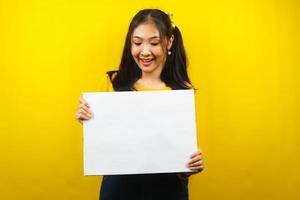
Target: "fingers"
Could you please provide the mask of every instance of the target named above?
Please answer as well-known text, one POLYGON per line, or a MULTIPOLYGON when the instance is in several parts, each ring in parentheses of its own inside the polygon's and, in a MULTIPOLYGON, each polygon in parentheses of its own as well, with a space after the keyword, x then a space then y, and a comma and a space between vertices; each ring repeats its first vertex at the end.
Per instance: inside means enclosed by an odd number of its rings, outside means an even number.
POLYGON ((80 99, 80 104, 82 104, 88 107, 89 109, 90 107, 90 106, 85 99, 81 96, 80 99))
POLYGON ((203 171, 204 167, 204 165, 199 165, 201 166, 193 167, 188 168, 196 172, 197 173, 203 171))
POLYGON ((92 118, 93 116, 93 115, 89 113, 84 111, 83 109, 79 109, 75 116, 77 118, 75 119, 82 120, 87 120, 92 118))
POLYGON ((75 117, 81 124, 82 122, 82 120, 88 120, 92 118, 93 116, 93 114, 90 109, 90 106, 82 96, 81 94, 80 100, 80 104, 78 110, 75 115, 75 117))
POLYGON ((202 160, 197 162, 196 162, 188 165, 189 169, 192 170, 197 171, 195 172, 200 172, 204 169, 204 165, 202 160))
POLYGON ((189 157, 192 158, 196 156, 201 155, 202 155, 201 151, 199 150, 195 152, 189 157))
POLYGON ((202 160, 202 153, 199 151, 198 151, 194 153, 190 156, 190 160, 188 164, 191 164, 202 160))
POLYGON ((93 116, 92 114, 87 112, 82 109, 79 109, 75 115, 75 118, 78 120, 88 120, 92 118, 93 116))
POLYGON ((80 104, 79 106, 78 113, 82 113, 83 114, 92 116, 92 112, 91 112, 90 108, 83 104, 80 104))
POLYGON ((190 159, 187 165, 187 167, 188 167, 192 170, 196 171, 196 173, 201 172, 204 168, 204 166, 202 158, 202 153, 199 151, 198 151, 194 153, 190 156, 190 159))
POLYGON ((201 159, 200 161, 189 164, 189 167, 197 167, 203 165, 203 161, 201 159))

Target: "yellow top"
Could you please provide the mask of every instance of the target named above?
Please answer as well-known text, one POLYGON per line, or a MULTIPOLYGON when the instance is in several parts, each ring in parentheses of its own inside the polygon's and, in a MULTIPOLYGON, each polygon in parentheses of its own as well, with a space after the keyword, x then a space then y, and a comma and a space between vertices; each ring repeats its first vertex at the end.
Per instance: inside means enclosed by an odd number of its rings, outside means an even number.
MULTIPOLYGON (((113 92, 114 90, 111 82, 108 76, 106 76, 103 80, 102 84, 101 82, 100 91, 103 92, 113 92)), ((149 88, 137 86, 135 86, 135 89, 138 91, 147 91, 164 90, 173 90, 169 87, 157 88, 149 88)))
POLYGON ((172 88, 168 87, 168 86, 160 88, 149 88, 137 86, 134 86, 137 91, 151 91, 155 90, 153 91, 158 90, 172 90, 172 88))

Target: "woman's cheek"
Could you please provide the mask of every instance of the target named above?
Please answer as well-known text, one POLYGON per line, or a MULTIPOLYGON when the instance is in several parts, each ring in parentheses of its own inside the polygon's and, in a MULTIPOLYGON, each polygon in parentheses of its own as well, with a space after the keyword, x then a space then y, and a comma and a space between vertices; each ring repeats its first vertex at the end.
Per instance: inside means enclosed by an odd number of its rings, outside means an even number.
POLYGON ((138 58, 139 52, 139 50, 135 48, 135 50, 134 48, 131 52, 132 55, 135 59, 138 58))

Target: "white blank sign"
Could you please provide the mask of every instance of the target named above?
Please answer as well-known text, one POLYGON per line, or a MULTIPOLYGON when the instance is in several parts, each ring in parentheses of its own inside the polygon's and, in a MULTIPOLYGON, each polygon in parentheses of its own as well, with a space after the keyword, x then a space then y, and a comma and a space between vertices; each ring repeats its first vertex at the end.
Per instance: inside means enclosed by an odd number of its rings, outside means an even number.
POLYGON ((94 118, 84 121, 84 175, 90 175, 140 174, 155 173, 188 172, 192 171, 186 165, 189 160, 190 155, 197 150, 196 128, 194 94, 194 90, 168 90, 166 91, 112 92, 103 92, 83 93, 83 98, 91 105, 91 110, 94 114, 94 118))

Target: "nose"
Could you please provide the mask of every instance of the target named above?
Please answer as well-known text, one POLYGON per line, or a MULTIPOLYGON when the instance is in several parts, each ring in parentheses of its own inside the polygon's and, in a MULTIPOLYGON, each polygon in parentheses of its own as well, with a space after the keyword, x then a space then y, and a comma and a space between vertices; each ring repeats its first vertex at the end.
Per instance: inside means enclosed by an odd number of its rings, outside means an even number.
POLYGON ((143 45, 143 46, 140 53, 142 55, 140 56, 146 57, 151 55, 150 47, 147 45, 143 45))

